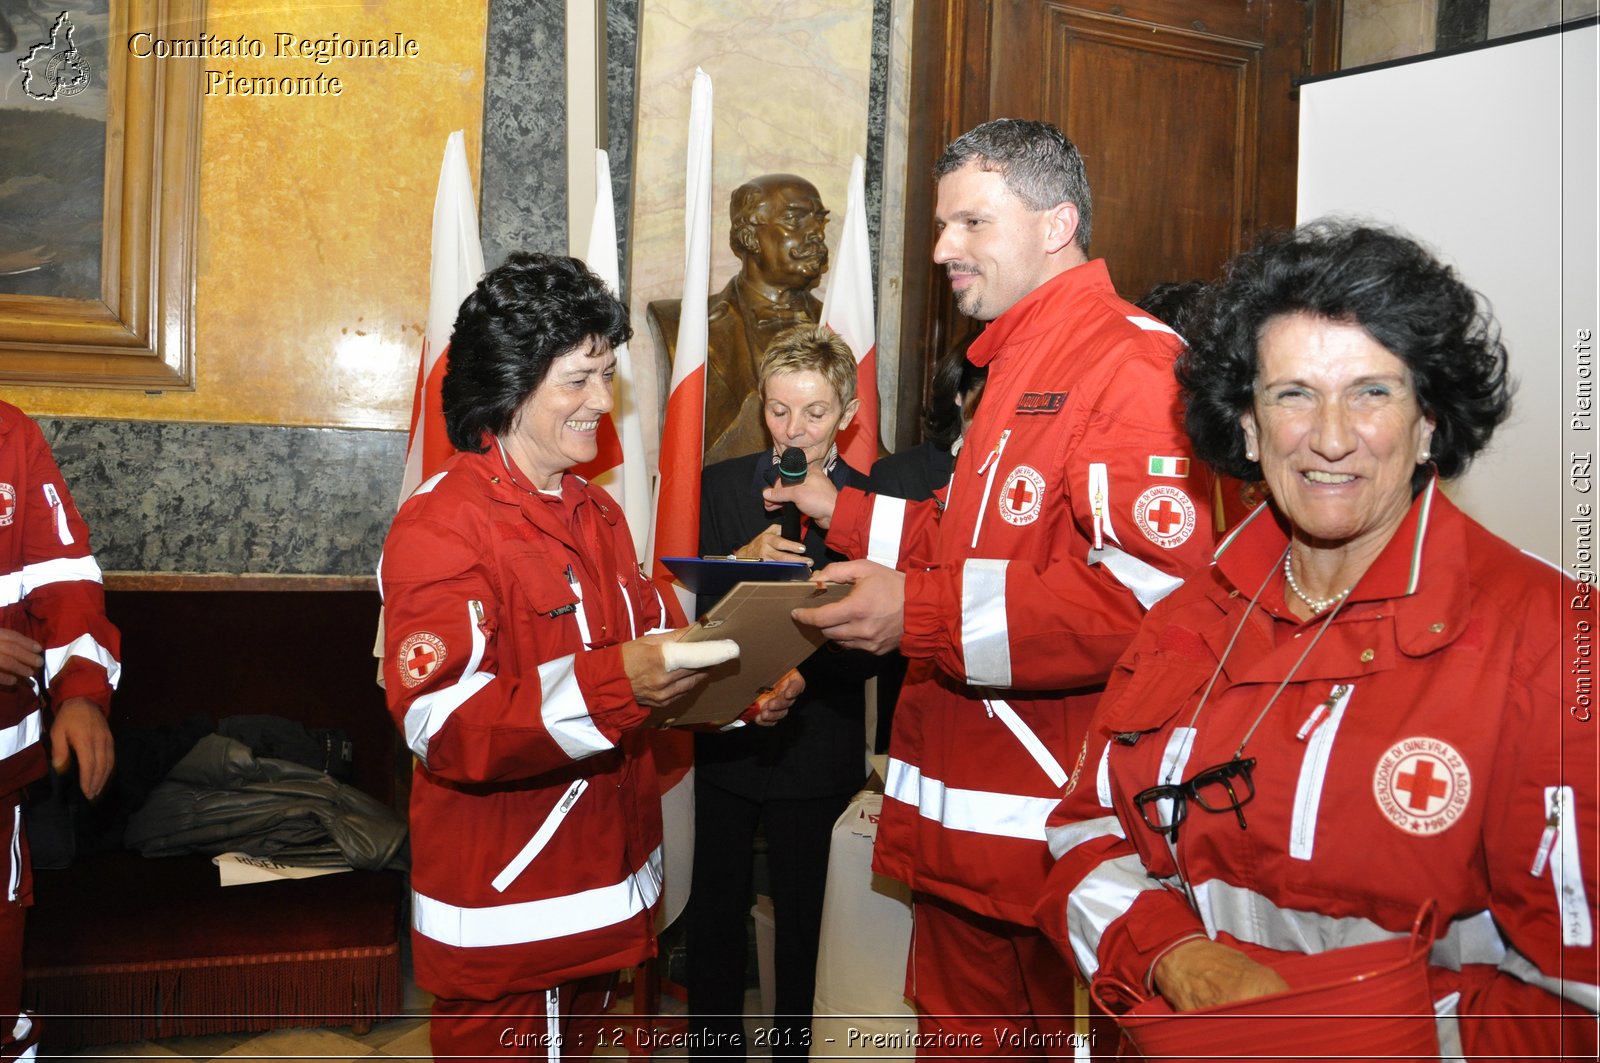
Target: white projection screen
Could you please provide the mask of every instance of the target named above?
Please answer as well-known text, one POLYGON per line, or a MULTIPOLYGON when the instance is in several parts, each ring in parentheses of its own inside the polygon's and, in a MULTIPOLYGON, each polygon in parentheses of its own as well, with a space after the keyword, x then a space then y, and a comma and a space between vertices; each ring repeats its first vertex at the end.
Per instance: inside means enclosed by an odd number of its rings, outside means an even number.
POLYGON ((1584 403, 1594 382, 1592 341, 1597 315, 1596 24, 1591 20, 1580 27, 1514 38, 1478 49, 1335 75, 1301 87, 1298 211, 1301 221, 1329 214, 1364 217, 1401 228, 1431 247, 1487 298, 1500 323, 1518 388, 1511 421, 1501 427, 1487 451, 1450 490, 1452 497, 1486 527, 1531 552, 1569 568, 1588 567, 1574 553, 1573 514, 1598 493, 1584 459, 1595 452, 1596 418, 1584 403))

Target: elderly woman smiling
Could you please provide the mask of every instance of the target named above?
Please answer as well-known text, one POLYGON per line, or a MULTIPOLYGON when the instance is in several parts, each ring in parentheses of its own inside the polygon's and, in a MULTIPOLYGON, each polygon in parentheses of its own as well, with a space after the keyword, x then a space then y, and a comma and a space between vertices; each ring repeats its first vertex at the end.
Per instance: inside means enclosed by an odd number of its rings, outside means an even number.
POLYGON ((1179 1011, 1216 1006, 1287 989, 1274 960, 1407 934, 1423 905, 1435 904, 1439 930, 1427 971, 1445 1057, 1546 1053, 1569 1056, 1595 1052, 1596 731, 1565 713, 1561 693, 1560 623, 1578 585, 1473 523, 1439 489, 1439 480, 1461 473, 1509 410, 1504 347, 1472 292, 1414 242, 1388 231, 1323 221, 1271 239, 1237 259, 1200 314, 1179 369, 1196 453, 1232 476, 1265 481, 1271 496, 1219 545, 1214 563, 1153 609, 1118 668, 1049 834, 1057 862, 1038 916, 1085 976, 1105 975, 1158 994, 1179 1011))

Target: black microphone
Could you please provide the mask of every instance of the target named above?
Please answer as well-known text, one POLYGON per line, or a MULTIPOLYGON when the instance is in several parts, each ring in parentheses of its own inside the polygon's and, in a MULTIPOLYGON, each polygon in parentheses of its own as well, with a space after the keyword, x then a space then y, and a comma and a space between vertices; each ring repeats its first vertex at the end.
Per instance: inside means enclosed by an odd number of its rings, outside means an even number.
MULTIPOLYGON (((782 486, 794 486, 803 482, 807 474, 807 464, 805 452, 799 447, 788 447, 782 453, 778 467, 779 479, 782 486)), ((801 541, 800 512, 794 502, 783 502, 781 508, 781 533, 783 538, 793 541, 801 541)))

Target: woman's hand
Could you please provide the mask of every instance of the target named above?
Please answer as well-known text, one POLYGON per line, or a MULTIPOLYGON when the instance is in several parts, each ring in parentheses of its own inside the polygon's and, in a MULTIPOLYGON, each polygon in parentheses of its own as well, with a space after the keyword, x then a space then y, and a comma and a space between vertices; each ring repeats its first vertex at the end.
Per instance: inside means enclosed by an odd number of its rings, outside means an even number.
POLYGON ((734 556, 741 558, 759 557, 763 560, 791 562, 800 561, 809 565, 813 563, 805 554, 804 543, 783 538, 780 525, 775 523, 769 526, 755 538, 734 552, 734 556))
POLYGON ((1207 939, 1199 938, 1176 945, 1156 962, 1153 971, 1153 980, 1162 997, 1177 1011, 1188 1011, 1230 1003, 1285 991, 1291 988, 1284 979, 1270 968, 1250 958, 1238 949, 1207 939))
POLYGON ((655 709, 664 708, 708 681, 704 671, 685 668, 670 669, 666 667, 663 645, 677 641, 684 629, 641 637, 623 644, 621 648, 624 670, 632 687, 635 700, 641 705, 655 709))
POLYGON ((770 510, 775 510, 786 502, 793 502, 801 512, 807 515, 820 527, 825 529, 830 526, 838 491, 828 476, 816 467, 809 467, 806 478, 797 485, 789 486, 781 481, 762 490, 762 494, 765 505, 770 510))

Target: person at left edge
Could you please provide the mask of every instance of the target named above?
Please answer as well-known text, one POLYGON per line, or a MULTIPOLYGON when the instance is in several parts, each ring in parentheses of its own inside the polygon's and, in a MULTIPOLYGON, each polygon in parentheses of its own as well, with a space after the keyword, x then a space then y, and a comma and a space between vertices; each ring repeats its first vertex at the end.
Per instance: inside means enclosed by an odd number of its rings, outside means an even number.
MULTIPOLYGON (((758 824, 765 838, 774 920, 774 1022, 757 1046, 775 1057, 808 1055, 825 890, 834 823, 866 779, 865 682, 877 669, 876 657, 826 644, 799 666, 807 688, 782 726, 760 731, 744 728, 695 735, 695 815, 694 888, 688 901, 688 1008, 696 1058, 744 1058, 747 937, 755 837, 758 824)), ((775 336, 758 365, 758 386, 770 447, 714 464, 703 472, 699 545, 702 553, 824 564, 830 559, 821 528, 805 523, 799 541, 783 538, 777 515, 766 510, 760 491, 774 480, 782 452, 792 447, 803 450, 808 467, 839 485, 864 483, 864 478, 841 459, 834 441, 856 413, 856 363, 845 341, 825 326, 801 325, 775 336)), ((698 606, 703 612, 716 602, 704 596, 698 606)))
POLYGON ((33 1058, 40 1029, 36 1019, 21 1008, 24 911, 32 902, 31 870, 21 814, 22 788, 45 774, 47 751, 56 771, 65 772, 75 758, 79 785, 87 798, 97 798, 112 773, 114 751, 106 716, 121 672, 119 632, 105 617, 101 571, 90 550, 88 533, 39 427, 16 407, 0 401, 0 891, 0 1040, 0 1059, 33 1058))
MULTIPOLYGON (((460 452, 401 506, 379 565, 386 635, 384 669, 390 710, 417 759, 411 795, 413 948, 417 984, 435 995, 429 1039, 436 1057, 506 1060, 519 1055, 585 1057, 592 1051, 615 973, 649 958, 662 873, 659 791, 644 729, 652 716, 700 684, 701 673, 667 663, 681 617, 640 572, 622 510, 605 492, 567 471, 595 456, 598 422, 610 410, 615 347, 631 335, 625 312, 600 279, 573 258, 517 253, 483 278, 457 315, 442 394, 447 433, 460 452)), ((756 723, 776 722, 799 691, 795 679, 745 715, 756 723)))

